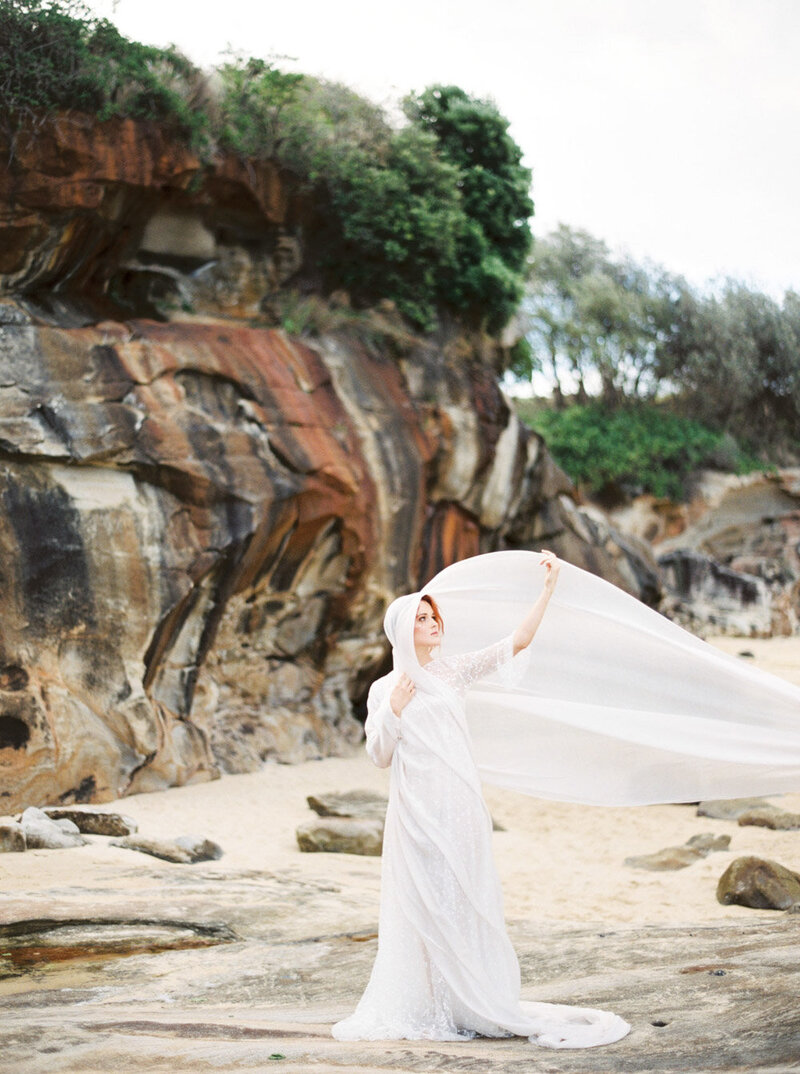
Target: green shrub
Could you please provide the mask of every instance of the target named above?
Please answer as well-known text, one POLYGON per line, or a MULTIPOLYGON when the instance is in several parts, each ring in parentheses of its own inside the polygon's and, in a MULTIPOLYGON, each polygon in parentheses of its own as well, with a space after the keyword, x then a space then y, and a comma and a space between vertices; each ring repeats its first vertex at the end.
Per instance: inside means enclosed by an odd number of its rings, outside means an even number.
POLYGON ((452 266, 455 253, 455 238, 462 219, 455 169, 438 156, 433 137, 409 126, 392 136, 383 161, 357 148, 330 159, 326 184, 330 207, 327 227, 320 241, 319 258, 329 287, 345 287, 361 303, 371 304, 388 297, 413 324, 424 329, 433 329, 436 320, 439 277, 452 266))
POLYGON ((696 421, 666 412, 655 406, 640 406, 611 411, 596 405, 570 407, 564 410, 540 410, 525 417, 529 425, 543 435, 553 456, 574 481, 593 494, 602 496, 621 491, 629 495, 646 492, 679 501, 686 494, 686 483, 691 474, 704 467, 718 467, 722 462, 736 472, 759 468, 758 463, 744 455, 729 435, 718 433, 696 421))
POLYGON ((255 57, 235 56, 219 69, 222 87, 219 105, 220 112, 218 137, 221 146, 246 158, 279 159, 284 134, 283 111, 295 100, 305 76, 297 74, 287 74, 277 69, 272 62, 255 57))
POLYGON ((44 116, 71 110, 88 112, 104 119, 116 116, 152 120, 168 126, 181 136, 199 145, 207 135, 208 119, 203 100, 205 80, 200 71, 173 47, 159 49, 126 39, 109 21, 94 18, 80 0, 0 0, 0 121, 13 152, 13 141, 22 124, 39 122, 44 116))

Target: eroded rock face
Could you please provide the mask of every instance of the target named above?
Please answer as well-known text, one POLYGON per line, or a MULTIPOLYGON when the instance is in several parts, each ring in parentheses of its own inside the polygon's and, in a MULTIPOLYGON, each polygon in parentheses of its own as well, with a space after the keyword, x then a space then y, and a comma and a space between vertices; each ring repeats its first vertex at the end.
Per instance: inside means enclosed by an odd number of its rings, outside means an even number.
POLYGON ((252 313, 252 288, 241 280, 243 258, 248 261, 248 280, 261 276, 267 290, 273 290, 286 271, 287 253, 281 243, 281 230, 289 214, 288 191, 275 166, 264 162, 245 163, 230 155, 204 161, 157 126, 119 118, 100 123, 93 117, 73 112, 20 132, 13 151, 0 143, 0 223, 0 293, 34 295, 45 307, 57 312, 64 296, 83 297, 97 305, 110 280, 133 301, 151 301, 178 292, 169 273, 176 268, 207 270, 197 284, 207 295, 211 281, 220 281, 215 305, 232 305, 245 315, 252 313), (242 248, 245 241, 254 252, 248 259, 242 248))
POLYGON ((10 171, 0 182, 0 468, 0 810, 95 801, 258 767, 267 760, 291 762, 350 750, 363 734, 355 713, 387 654, 380 624, 388 602, 458 558, 497 548, 544 546, 652 600, 650 571, 641 554, 577 512, 570 483, 536 436, 522 426, 498 389, 491 351, 482 340, 413 341, 386 348, 343 331, 307 343, 247 322, 303 264, 296 231, 297 200, 275 169, 222 158, 206 164, 150 127, 120 120, 101 125, 74 116, 45 125, 34 140, 20 138, 10 171), (194 304, 184 322, 120 316, 120 310, 153 311, 160 296, 194 304))
POLYGON ((627 532, 653 541, 667 596, 661 610, 694 632, 766 637, 796 633, 800 620, 800 470, 788 469, 772 473, 755 473, 740 477, 710 472, 703 475, 689 504, 677 506, 645 496, 615 515, 615 523, 627 532))
POLYGON ((3 628, 0 662, 0 760, 8 809, 31 803, 99 800, 261 765, 265 759, 292 761, 346 750, 362 736, 351 706, 386 656, 380 621, 391 597, 460 556, 506 545, 561 545, 615 574, 611 557, 574 528, 566 508, 568 482, 554 468, 539 440, 518 423, 483 366, 449 367, 440 351, 422 347, 401 366, 334 338, 311 348, 276 331, 229 326, 109 322, 70 330, 30 324, 5 325, 0 418, 0 606, 3 628), (416 379, 424 398, 411 394, 416 379))

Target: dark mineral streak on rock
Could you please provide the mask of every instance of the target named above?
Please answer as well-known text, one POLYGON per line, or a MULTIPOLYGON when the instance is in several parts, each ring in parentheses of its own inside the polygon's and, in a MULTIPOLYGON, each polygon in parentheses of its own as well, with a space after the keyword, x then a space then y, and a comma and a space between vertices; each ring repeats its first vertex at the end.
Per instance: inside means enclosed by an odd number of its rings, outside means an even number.
POLYGON ((15 565, 18 572, 17 592, 25 597, 24 613, 29 621, 31 630, 40 635, 62 633, 95 626, 91 598, 92 592, 81 531, 79 512, 64 489, 40 486, 34 474, 27 474, 29 484, 8 483, 1 495, 7 523, 13 531, 12 539, 18 551, 15 565))

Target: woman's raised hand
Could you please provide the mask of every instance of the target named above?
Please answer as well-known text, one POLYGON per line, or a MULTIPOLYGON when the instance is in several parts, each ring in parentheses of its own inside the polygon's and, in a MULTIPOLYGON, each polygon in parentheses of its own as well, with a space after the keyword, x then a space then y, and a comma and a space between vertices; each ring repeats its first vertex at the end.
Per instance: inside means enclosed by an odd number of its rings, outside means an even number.
POLYGON ((542 550, 540 563, 546 567, 545 589, 552 592, 555 587, 560 569, 560 562, 553 552, 546 550, 542 550))
POLYGON ((399 718, 406 705, 412 700, 415 695, 415 686, 413 682, 406 673, 401 673, 399 680, 393 689, 390 696, 390 706, 395 715, 399 718))

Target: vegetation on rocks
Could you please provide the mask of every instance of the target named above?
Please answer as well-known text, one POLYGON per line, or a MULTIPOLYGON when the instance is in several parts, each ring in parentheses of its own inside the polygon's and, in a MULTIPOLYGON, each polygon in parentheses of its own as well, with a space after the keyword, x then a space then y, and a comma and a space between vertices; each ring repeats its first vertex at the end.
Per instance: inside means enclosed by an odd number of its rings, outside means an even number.
MULTIPOLYGON (((538 418, 571 444, 569 450, 580 455, 579 441, 599 434, 598 424, 605 420, 623 439, 610 445, 610 450, 658 463, 660 456, 675 475, 722 449, 729 468, 736 469, 742 461, 737 443, 762 460, 795 462, 800 451, 800 297, 788 291, 782 303, 733 279, 704 294, 660 267, 613 256, 605 244, 587 233, 562 227, 535 245, 523 311, 527 345, 513 354, 514 370, 523 378, 538 372, 550 383, 557 412, 576 404, 584 408, 570 417, 538 418), (675 459, 667 441, 683 441, 675 459)), ((595 484, 598 475, 586 475, 585 466, 618 474, 620 459, 595 459, 570 472, 595 484)), ((637 465, 641 482, 655 491, 660 482, 637 465)))
POLYGON ((79 0, 0 0, 0 112, 12 158, 17 133, 48 115, 76 110, 107 118, 124 115, 165 125, 207 156, 220 149, 246 158, 275 161, 295 174, 298 185, 310 192, 316 216, 308 238, 323 290, 346 289, 357 306, 369 306, 382 299, 391 300, 416 328, 432 329, 444 314, 494 334, 509 320, 522 295, 530 242, 530 172, 521 165, 521 151, 508 133, 508 122, 491 102, 473 98, 457 87, 434 86, 404 102, 405 123, 393 126, 383 110, 341 85, 282 71, 271 60, 232 55, 208 78, 174 48, 159 49, 124 38, 108 20, 94 18, 79 0))
POLYGON ((95 18, 79 0, 0 0, 0 128, 12 148, 21 126, 34 124, 46 115, 73 109, 97 115, 102 120, 118 115, 163 123, 194 144, 203 142, 209 125, 202 104, 206 77, 174 47, 163 49, 128 40, 108 20, 95 18))
POLYGON ((574 480, 592 494, 612 502, 623 497, 646 492, 680 501, 686 495, 689 477, 701 468, 714 468, 743 473, 758 467, 759 463, 740 449, 734 438, 692 419, 671 413, 655 405, 638 404, 615 410, 597 402, 557 409, 545 408, 520 402, 520 411, 529 424, 544 436, 554 457, 574 480))

